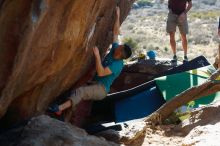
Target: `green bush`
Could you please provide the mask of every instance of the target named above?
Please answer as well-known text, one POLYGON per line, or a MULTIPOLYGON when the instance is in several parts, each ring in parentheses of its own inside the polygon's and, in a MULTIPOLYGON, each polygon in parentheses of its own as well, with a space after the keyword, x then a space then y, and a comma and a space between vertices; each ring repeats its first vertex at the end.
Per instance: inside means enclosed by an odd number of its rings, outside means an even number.
POLYGON ((207 12, 194 12, 190 13, 190 17, 192 18, 207 19, 214 18, 214 19, 219 17, 219 15, 220 11, 209 11, 207 12))
POLYGON ((191 113, 191 109, 194 107, 195 103, 195 101, 192 101, 190 102, 186 105, 187 107, 186 111, 184 112, 180 110, 180 108, 178 109, 169 116, 164 122, 166 124, 179 124, 180 122, 190 118, 191 113))

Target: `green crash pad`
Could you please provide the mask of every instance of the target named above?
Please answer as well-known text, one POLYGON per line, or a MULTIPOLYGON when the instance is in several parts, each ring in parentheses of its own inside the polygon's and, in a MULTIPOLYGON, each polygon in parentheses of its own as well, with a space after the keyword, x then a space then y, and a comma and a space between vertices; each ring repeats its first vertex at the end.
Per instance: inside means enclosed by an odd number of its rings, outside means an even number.
MULTIPOLYGON (((210 65, 210 66, 200 68, 192 70, 185 72, 180 73, 161 77, 155 79, 157 86, 161 92, 165 100, 168 101, 185 90, 194 86, 200 85, 205 82, 208 77, 215 71, 215 68, 214 67, 210 65)), ((208 96, 202 97, 199 99, 195 100, 194 108, 209 104, 218 100, 220 100, 220 92, 218 92, 214 94, 208 96)))

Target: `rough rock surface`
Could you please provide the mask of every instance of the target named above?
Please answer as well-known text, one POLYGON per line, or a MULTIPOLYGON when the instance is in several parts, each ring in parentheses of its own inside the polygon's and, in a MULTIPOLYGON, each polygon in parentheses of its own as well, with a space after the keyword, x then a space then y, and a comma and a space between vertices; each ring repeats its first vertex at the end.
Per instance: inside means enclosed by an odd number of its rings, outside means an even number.
POLYGON ((185 120, 179 125, 179 129, 186 135, 194 128, 198 126, 204 126, 210 124, 214 125, 219 122, 220 122, 220 101, 216 101, 218 102, 212 104, 208 106, 205 106, 201 108, 196 109, 189 114, 191 114, 190 118, 185 120))
POLYGON ((3 146, 10 146, 14 145, 19 146, 115 146, 119 145, 112 142, 107 142, 104 138, 100 138, 93 136, 89 135, 83 130, 69 124, 56 120, 44 115, 36 117, 35 117, 30 120, 27 125, 22 128, 19 129, 18 128, 16 132, 12 133, 8 132, 8 135, 4 137, 0 134, 0 145, 3 146), (16 133, 17 138, 16 136, 13 140, 12 135, 16 133))
POLYGON ((204 145, 215 146, 219 146, 220 128, 220 122, 219 122, 215 124, 210 124, 203 126, 198 126, 193 129, 184 139, 182 143, 183 143, 182 146, 200 146, 204 145))
POLYGON ((184 138, 183 143, 184 146, 203 145, 207 145, 218 146, 219 144, 218 139, 220 135, 220 127, 219 129, 220 123, 220 102, 217 102, 209 106, 201 108, 196 110, 191 113, 191 117, 187 120, 183 121, 181 125, 180 124, 181 130, 184 134, 186 134, 188 135, 184 138))
POLYGON ((151 80, 156 77, 160 74, 169 69, 173 67, 173 66, 170 62, 170 60, 149 60, 151 59, 144 60, 144 59, 135 63, 126 65, 122 71, 122 72, 118 78, 116 79, 111 87, 111 92, 114 92, 128 89, 134 87, 150 80, 151 80))
POLYGON ((108 140, 113 141, 117 143, 122 143, 128 145, 129 145, 133 144, 135 140, 139 141, 141 138, 141 137, 145 135, 144 129, 146 125, 146 123, 142 120, 133 120, 132 122, 126 123, 126 126, 124 125, 121 126, 123 127, 121 131, 109 130, 108 130, 101 132, 100 132, 95 135, 104 137, 108 140), (138 137, 138 139, 135 138, 138 137))
MULTIPOLYGON (((31 117, 44 111, 50 102, 63 92, 71 87, 75 87, 84 83, 92 77, 94 69, 94 59, 91 47, 97 45, 103 55, 112 40, 112 32, 115 13, 116 1, 108 0, 67 0, 63 1, 47 0, 0 0, 0 89, 0 117, 4 116, 5 123, 15 122, 21 120, 31 117)), ((121 9, 121 21, 123 21, 127 15, 134 0, 120 0, 119 5, 121 9)))

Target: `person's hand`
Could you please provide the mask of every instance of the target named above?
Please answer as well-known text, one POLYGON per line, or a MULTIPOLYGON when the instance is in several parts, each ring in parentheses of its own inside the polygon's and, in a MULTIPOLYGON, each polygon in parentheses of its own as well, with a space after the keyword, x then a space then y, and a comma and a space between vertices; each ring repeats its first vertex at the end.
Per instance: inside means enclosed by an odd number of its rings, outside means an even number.
POLYGON ((95 46, 94 48, 93 46, 93 51, 95 56, 99 56, 100 55, 99 52, 98 48, 95 46))
POLYGON ((120 16, 120 9, 117 5, 116 7, 116 15, 119 16, 120 16))
POLYGON ((179 23, 183 23, 184 22, 186 18, 186 14, 183 12, 178 18, 179 23))

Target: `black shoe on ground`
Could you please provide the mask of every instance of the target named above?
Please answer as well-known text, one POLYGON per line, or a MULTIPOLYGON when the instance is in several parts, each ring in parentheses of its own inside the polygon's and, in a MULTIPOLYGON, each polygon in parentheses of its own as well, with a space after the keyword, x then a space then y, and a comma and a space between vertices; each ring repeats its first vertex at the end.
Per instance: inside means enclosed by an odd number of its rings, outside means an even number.
POLYGON ((177 57, 178 56, 174 55, 172 60, 170 61, 173 63, 177 62, 177 57))
POLYGON ((177 57, 178 56, 174 55, 172 61, 171 59, 171 63, 173 66, 177 66, 177 57))
POLYGON ((175 54, 173 57, 174 58, 172 59, 177 61, 177 56, 175 54))
POLYGON ((188 58, 189 57, 185 56, 184 57, 183 63, 184 63, 188 62, 188 58))

